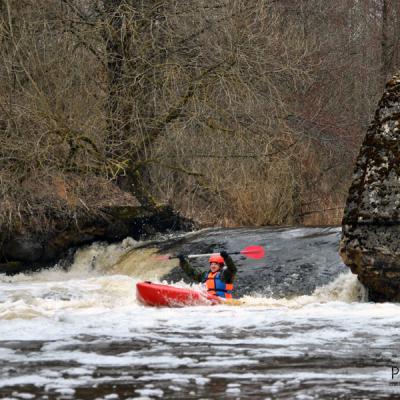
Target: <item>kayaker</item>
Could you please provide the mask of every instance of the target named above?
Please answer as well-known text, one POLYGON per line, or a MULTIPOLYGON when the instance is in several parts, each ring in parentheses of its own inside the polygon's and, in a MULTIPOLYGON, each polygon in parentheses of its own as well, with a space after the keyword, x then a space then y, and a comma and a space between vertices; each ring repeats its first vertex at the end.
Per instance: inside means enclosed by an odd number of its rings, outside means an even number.
POLYGON ((232 259, 225 250, 221 252, 211 255, 209 259, 209 270, 204 272, 199 271, 189 263, 189 260, 183 255, 177 255, 180 262, 180 266, 190 278, 197 282, 201 282, 206 286, 208 293, 226 298, 232 298, 233 284, 237 270, 237 269, 232 259))

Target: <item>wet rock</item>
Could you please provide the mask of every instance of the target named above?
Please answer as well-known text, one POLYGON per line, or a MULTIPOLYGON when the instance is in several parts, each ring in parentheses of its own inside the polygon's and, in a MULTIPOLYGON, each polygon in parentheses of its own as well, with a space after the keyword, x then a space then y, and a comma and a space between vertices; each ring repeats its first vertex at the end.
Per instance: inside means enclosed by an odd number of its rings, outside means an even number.
POLYGON ((16 261, 24 261, 33 262, 39 259, 43 254, 43 246, 41 242, 35 237, 28 235, 27 236, 17 235, 6 242, 4 248, 4 252, 7 258, 12 259, 16 261))
POLYGON ((22 272, 26 269, 23 263, 18 261, 9 261, 11 262, 6 262, 0 263, 0 271, 9 275, 18 274, 16 273, 22 272))
POLYGON ((345 264, 350 267, 353 273, 357 274, 359 280, 368 289, 370 301, 400 301, 400 121, 400 75, 396 75, 386 84, 386 89, 376 111, 374 119, 368 130, 357 159, 353 181, 349 191, 342 224, 342 235, 340 247, 340 254, 345 264))

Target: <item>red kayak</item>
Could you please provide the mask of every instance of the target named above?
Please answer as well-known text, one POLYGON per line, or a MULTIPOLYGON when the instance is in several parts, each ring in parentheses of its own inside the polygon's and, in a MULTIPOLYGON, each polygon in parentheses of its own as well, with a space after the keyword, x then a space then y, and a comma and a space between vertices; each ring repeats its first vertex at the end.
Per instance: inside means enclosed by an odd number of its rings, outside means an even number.
POLYGON ((213 305, 223 303, 225 299, 216 296, 191 289, 180 288, 167 285, 153 283, 148 281, 146 282, 140 282, 136 284, 136 296, 139 302, 149 306, 164 307, 177 307, 201 305, 213 305))

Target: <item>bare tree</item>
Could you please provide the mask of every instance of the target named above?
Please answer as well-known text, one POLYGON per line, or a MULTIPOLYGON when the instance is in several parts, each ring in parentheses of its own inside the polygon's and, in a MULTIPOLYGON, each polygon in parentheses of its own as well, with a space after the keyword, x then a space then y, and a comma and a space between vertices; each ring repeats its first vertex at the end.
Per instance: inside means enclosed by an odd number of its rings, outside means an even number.
POLYGON ((171 202, 175 208, 205 223, 238 224, 301 223, 338 223, 351 175, 352 163, 371 114, 384 75, 394 68, 398 58, 396 35, 397 7, 383 0, 325 2, 321 0, 292 2, 284 0, 144 1, 135 0, 61 1, 4 0, 0 5, 0 52, 3 62, 0 66, 0 164, 2 224, 9 225, 41 212, 47 221, 63 212, 73 217, 77 209, 90 213, 97 208, 96 198, 89 198, 84 186, 97 181, 97 196, 105 199, 113 184, 131 192, 145 207, 154 208, 160 202, 171 202))
POLYGON ((387 0, 382 0, 381 21, 382 19, 381 44, 381 71, 383 86, 385 85, 387 80, 396 72, 400 60, 399 56, 400 44, 400 40, 399 36, 400 32, 400 3, 387 0))

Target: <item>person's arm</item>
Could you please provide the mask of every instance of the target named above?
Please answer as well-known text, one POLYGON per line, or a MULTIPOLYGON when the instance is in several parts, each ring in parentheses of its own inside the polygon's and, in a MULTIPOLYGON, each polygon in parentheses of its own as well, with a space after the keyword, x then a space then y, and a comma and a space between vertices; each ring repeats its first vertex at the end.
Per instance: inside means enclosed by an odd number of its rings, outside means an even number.
POLYGON ((228 254, 226 251, 222 251, 220 254, 224 259, 226 267, 227 267, 224 271, 224 281, 225 279, 227 283, 232 283, 235 278, 237 272, 237 268, 232 259, 228 254))
POLYGON ((182 255, 178 255, 179 263, 180 261, 180 266, 188 276, 192 279, 197 282, 202 282, 203 274, 203 273, 191 265, 186 257, 182 255))

